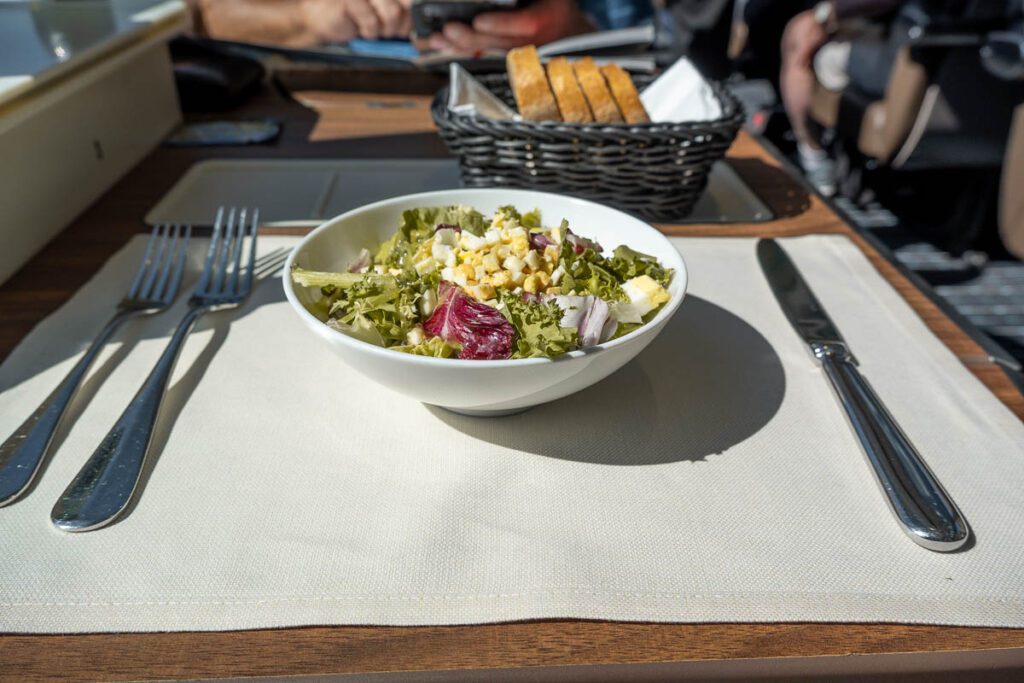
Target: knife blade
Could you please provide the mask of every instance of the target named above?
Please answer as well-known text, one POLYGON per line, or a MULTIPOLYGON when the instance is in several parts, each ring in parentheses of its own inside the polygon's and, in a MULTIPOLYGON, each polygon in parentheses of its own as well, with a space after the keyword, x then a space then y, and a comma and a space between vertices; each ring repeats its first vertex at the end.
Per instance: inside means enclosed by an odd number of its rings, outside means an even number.
POLYGON ((946 553, 961 548, 970 536, 969 526, 958 508, 857 367, 857 363, 839 331, 783 249, 773 239, 761 239, 757 244, 757 257, 771 289, 788 319, 821 364, 857 438, 889 507, 903 530, 913 541, 930 550, 946 553))

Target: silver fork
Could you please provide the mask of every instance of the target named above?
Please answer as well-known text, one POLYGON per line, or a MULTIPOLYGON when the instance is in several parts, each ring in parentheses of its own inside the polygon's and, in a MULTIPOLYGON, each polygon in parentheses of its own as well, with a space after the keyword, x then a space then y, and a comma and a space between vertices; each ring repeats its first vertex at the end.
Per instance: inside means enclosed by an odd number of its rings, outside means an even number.
POLYGON ((226 216, 222 207, 218 212, 202 275, 189 300, 189 310, 179 324, 153 370, 112 429, 54 506, 50 516, 55 526, 69 532, 89 531, 105 526, 118 517, 132 499, 141 476, 161 403, 178 356, 185 340, 200 317, 214 308, 237 306, 247 297, 252 287, 258 219, 258 212, 231 209, 226 216), (249 248, 243 252, 243 243, 248 238, 249 248))
POLYGON ((177 295, 186 261, 188 243, 191 231, 190 226, 160 225, 152 229, 145 253, 126 295, 119 303, 115 313, 102 329, 84 354, 60 384, 9 438, 0 445, 0 507, 12 503, 22 496, 35 478, 60 422, 87 372, 106 343, 123 323, 132 318, 156 313, 166 309, 177 295))

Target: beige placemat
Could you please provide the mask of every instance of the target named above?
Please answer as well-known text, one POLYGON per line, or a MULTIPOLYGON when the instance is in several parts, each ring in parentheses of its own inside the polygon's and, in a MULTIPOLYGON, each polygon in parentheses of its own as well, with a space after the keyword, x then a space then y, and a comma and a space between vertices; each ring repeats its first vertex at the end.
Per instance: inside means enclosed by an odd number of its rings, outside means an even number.
MULTIPOLYGON (((106 530, 74 536, 58 532, 48 523, 51 505, 121 411, 160 351, 184 304, 168 314, 131 326, 100 360, 55 454, 31 496, 0 512, 0 630, 38 632, 231 629, 312 624, 450 624, 555 617, 666 621, 880 621, 1024 627, 1024 427, 930 333, 850 242, 816 235, 783 242, 852 345, 866 374, 971 522, 977 540, 967 551, 948 555, 929 552, 908 541, 893 521, 826 382, 772 298, 755 259, 753 239, 676 239, 691 269, 692 290, 672 323, 636 361, 589 390, 518 416, 487 419, 461 417, 416 403, 375 386, 342 364, 299 324, 275 279, 262 282, 244 310, 205 318, 183 352, 156 439, 156 460, 132 514, 106 530)), ((33 331, 0 369, 0 433, 8 433, 49 392, 107 316, 108 306, 126 286, 142 246, 137 240, 112 259, 71 301, 33 331)), ((288 238, 264 238, 263 252, 295 243, 288 238)))

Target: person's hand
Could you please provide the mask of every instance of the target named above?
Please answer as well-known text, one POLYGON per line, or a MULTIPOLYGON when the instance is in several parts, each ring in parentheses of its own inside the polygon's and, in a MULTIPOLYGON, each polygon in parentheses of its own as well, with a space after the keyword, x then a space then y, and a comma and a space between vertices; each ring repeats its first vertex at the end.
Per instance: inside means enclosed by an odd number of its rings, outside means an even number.
POLYGON ((304 19, 307 24, 316 34, 320 42, 346 42, 354 38, 373 39, 395 37, 408 37, 411 27, 407 3, 402 0, 303 0, 304 19))
POLYGON ((483 13, 474 18, 471 26, 456 22, 447 23, 442 31, 416 43, 422 49, 469 54, 488 49, 507 49, 529 44, 541 45, 563 37, 594 31, 595 27, 580 10, 575 0, 538 0, 533 4, 522 9, 483 13))

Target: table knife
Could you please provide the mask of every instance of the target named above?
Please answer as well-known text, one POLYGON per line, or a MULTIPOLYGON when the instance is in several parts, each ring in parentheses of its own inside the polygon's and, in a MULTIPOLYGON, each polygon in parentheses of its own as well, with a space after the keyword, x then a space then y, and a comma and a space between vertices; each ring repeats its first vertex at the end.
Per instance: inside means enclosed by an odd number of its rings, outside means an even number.
POLYGON ((857 362, 837 329, 784 250, 773 239, 761 239, 757 245, 757 257, 771 289, 788 319, 818 360, 828 378, 869 463, 885 499, 903 530, 913 541, 932 551, 949 552, 961 548, 969 537, 969 527, 955 504, 859 370, 857 362))

